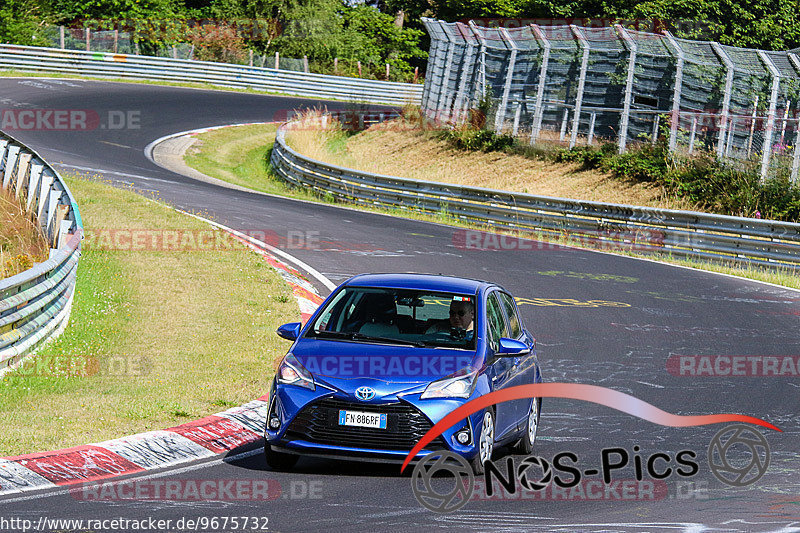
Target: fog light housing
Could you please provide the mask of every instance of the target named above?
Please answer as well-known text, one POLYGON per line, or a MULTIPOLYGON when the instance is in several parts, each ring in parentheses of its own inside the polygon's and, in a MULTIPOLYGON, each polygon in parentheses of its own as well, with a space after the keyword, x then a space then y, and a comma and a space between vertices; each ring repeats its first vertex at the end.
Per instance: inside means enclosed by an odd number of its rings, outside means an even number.
POLYGON ((456 439, 459 444, 465 445, 470 442, 471 438, 469 430, 466 428, 456 433, 456 439))
POLYGON ((277 430, 280 426, 280 420, 276 417, 274 416, 269 419, 269 425, 270 429, 275 430, 277 430))

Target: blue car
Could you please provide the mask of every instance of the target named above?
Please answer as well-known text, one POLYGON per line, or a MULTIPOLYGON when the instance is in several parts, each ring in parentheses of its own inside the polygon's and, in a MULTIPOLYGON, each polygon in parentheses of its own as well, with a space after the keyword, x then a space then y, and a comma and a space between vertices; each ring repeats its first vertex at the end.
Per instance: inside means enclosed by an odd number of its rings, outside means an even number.
MULTIPOLYGON (((533 336, 525 328, 513 297, 498 284, 440 275, 406 274, 372 274, 356 276, 343 283, 323 302, 303 328, 301 323, 285 324, 278 329, 279 336, 295 341, 279 365, 272 387, 265 431, 265 455, 269 467, 284 470, 292 468, 301 455, 357 460, 402 462, 421 437, 448 413, 472 399, 506 387, 542 382, 533 336)), ((479 474, 498 446, 513 445, 526 454, 532 451, 538 428, 541 398, 507 401, 478 412, 444 432, 414 457, 415 461, 434 451, 448 450, 464 456, 479 474)))

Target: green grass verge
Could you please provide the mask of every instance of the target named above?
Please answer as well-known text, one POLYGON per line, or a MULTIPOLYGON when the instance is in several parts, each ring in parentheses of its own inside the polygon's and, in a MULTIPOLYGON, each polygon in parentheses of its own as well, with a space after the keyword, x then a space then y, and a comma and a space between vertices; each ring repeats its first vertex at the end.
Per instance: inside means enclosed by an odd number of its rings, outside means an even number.
MULTIPOLYGON (((231 176, 236 176, 236 184, 243 184, 245 179, 253 184, 252 189, 292 198, 323 203, 333 203, 332 196, 321 198, 306 190, 292 187, 274 173, 269 163, 269 157, 274 141, 275 125, 257 125, 224 128, 198 135, 197 151, 185 158, 187 164, 209 176, 232 182, 231 176), (259 145, 254 139, 260 131, 264 142, 259 145)), ((790 271, 761 269, 754 267, 740 267, 704 261, 675 258, 668 255, 637 254, 630 252, 614 252, 619 255, 655 259, 667 263, 703 270, 721 273, 800 289, 800 277, 790 271)), ((445 211, 432 215, 399 208, 389 209, 353 204, 345 205, 372 212, 431 222, 447 224, 460 227, 498 232, 496 228, 466 222, 445 211)), ((578 246, 573 242, 537 233, 530 238, 573 246, 578 246)), ((335 142, 329 149, 336 150, 340 148, 335 142)), ((498 231, 502 233, 514 234, 510 232, 498 231)))
POLYGON ((117 189, 103 183, 74 175, 66 177, 81 209, 87 233, 79 266, 75 299, 70 322, 63 335, 42 349, 35 359, 0 381, 0 415, 4 425, 0 438, 0 457, 96 442, 134 433, 169 427, 252 400, 267 393, 276 360, 284 354, 289 342, 279 339, 274 332, 278 325, 299 319, 299 312, 289 288, 261 257, 228 238, 229 246, 189 251, 110 249, 91 237, 105 230, 148 230, 211 231, 207 224, 129 191, 117 189))

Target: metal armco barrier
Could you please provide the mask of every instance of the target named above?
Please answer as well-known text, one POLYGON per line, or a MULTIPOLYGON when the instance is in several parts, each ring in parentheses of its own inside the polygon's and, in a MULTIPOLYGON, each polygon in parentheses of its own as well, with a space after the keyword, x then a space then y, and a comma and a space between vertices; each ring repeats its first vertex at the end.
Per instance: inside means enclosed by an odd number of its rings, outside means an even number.
POLYGON ((167 58, 20 46, 2 44, 0 48, 0 69, 10 69, 22 71, 53 72, 96 77, 111 77, 203 83, 240 88, 247 88, 317 98, 327 98, 376 104, 399 105, 421 103, 422 85, 325 75, 219 63, 167 58))
MULTIPOLYGON (((279 127, 271 157, 272 166, 279 175, 290 183, 347 201, 366 205, 443 213, 467 221, 502 229, 564 237, 569 242, 584 243, 613 250, 630 250, 668 254, 675 257, 717 260, 800 270, 800 224, 673 210, 659 209, 548 197, 379 175, 335 166, 305 157, 287 146, 285 136, 292 123, 279 127)), ((474 248, 486 247, 485 243, 475 243, 474 248)), ((465 241, 464 245, 468 250, 472 245, 465 241)))
POLYGON ((57 172, 32 150, 9 136, 0 133, 0 178, 3 190, 19 199, 30 217, 38 222, 51 247, 48 259, 28 270, 6 279, 0 279, 0 374, 19 363, 22 359, 37 349, 43 342, 60 334, 68 322, 74 293, 83 227, 78 208, 69 190, 57 172))

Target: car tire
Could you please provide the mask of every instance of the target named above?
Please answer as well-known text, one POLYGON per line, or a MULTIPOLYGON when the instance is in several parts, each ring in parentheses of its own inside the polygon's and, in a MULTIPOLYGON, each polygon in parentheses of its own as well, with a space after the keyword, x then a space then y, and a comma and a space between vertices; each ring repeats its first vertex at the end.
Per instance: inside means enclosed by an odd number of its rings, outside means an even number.
POLYGON ((476 440, 478 448, 478 452, 471 461, 473 472, 477 475, 482 475, 484 472, 484 461, 491 459, 494 449, 494 441, 495 425, 494 414, 492 410, 485 410, 480 427, 476 436, 476 440))
POLYGON ((299 456, 294 454, 287 454, 273 450, 269 443, 265 442, 264 448, 266 463, 272 470, 281 471, 286 471, 292 469, 298 461, 299 456))
POLYGON ((538 433, 541 403, 541 400, 537 398, 533 398, 527 419, 526 421, 524 433, 516 445, 516 451, 522 454, 528 455, 532 453, 535 444, 535 440, 538 433))

